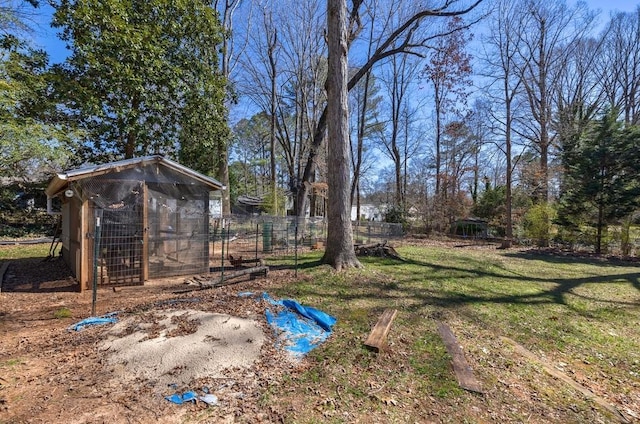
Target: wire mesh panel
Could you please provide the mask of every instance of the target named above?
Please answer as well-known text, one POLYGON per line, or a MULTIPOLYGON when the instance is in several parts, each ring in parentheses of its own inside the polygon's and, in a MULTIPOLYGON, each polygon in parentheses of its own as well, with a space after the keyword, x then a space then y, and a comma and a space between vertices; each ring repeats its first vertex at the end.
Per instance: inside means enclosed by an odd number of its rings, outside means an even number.
MULTIPOLYGON (((292 254, 298 249, 324 249, 328 224, 326 219, 318 217, 304 218, 291 217, 257 216, 234 215, 223 218, 211 219, 211 249, 212 265, 217 268, 223 262, 233 261, 239 264, 248 259, 256 259, 281 254, 292 254)), ((370 243, 387 241, 402 237, 402 224, 396 224, 376 222, 353 222, 354 239, 355 243, 370 243)))
POLYGON ((144 232, 143 223, 143 183, 139 181, 129 181, 125 183, 106 179, 90 179, 83 183, 83 190, 93 201, 96 211, 92 228, 92 234, 97 247, 94 260, 95 276, 99 285, 137 285, 143 283, 143 236, 144 232))
POLYGON ((111 285, 135 285, 143 283, 143 264, 142 260, 143 238, 143 232, 141 210, 134 207, 122 207, 121 209, 102 210, 102 222, 100 230, 99 247, 99 254, 97 272, 98 284, 111 285))
POLYGON ((372 221, 354 221, 352 224, 354 239, 355 244, 370 243, 377 243, 391 240, 401 238, 403 234, 402 224, 396 223, 391 223, 372 221))
POLYGON ((148 242, 149 274, 150 278, 201 273, 209 271, 209 237, 208 192, 196 193, 192 196, 177 195, 165 185, 149 185, 148 196, 148 242))
POLYGON ((79 187, 83 196, 92 202, 94 208, 101 213, 100 240, 95 255, 98 284, 121 285, 142 284, 145 279, 209 272, 209 187, 181 173, 154 164, 101 175, 84 180, 79 187))

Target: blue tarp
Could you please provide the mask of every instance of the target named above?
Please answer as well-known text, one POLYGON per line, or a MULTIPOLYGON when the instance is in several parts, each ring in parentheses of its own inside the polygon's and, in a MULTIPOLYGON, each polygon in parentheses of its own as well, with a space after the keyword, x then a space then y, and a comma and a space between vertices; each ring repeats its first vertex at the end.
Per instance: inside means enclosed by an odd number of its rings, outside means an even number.
POLYGON ((279 301, 273 300, 267 293, 263 293, 263 299, 274 305, 279 305, 285 307, 274 314, 268 308, 265 312, 266 318, 269 324, 274 327, 284 344, 283 348, 285 349, 296 357, 300 358, 325 341, 331 334, 333 325, 336 323, 336 318, 314 308, 302 305, 296 301, 289 299, 279 301))
POLYGON ((191 391, 187 391, 180 395, 176 393, 172 395, 168 396, 165 397, 165 399, 171 402, 179 405, 187 402, 194 401, 197 399, 197 395, 195 392, 191 391))
POLYGON ((69 327, 69 331, 79 331, 87 326, 100 325, 111 323, 116 323, 118 319, 114 317, 117 315, 117 312, 113 312, 102 316, 103 317, 90 317, 83 320, 69 327))

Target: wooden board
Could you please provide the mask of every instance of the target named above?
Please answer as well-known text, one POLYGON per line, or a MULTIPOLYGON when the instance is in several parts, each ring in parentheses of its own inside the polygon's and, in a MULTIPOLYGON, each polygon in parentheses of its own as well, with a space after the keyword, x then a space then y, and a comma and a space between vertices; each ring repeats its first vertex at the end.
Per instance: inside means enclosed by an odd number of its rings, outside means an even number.
POLYGON ((397 310, 386 309, 379 318, 376 324, 365 342, 365 346, 373 351, 378 352, 387 346, 386 339, 391 327, 391 325, 397 314, 397 310))
POLYGON ((545 371, 552 376, 564 382, 583 395, 587 398, 592 400, 597 404, 611 413, 616 417, 619 422, 624 423, 630 423, 631 421, 619 410, 613 405, 603 398, 593 393, 587 388, 570 377, 566 374, 558 370, 543 360, 539 358, 533 353, 517 342, 507 337, 502 337, 503 340, 513 346, 515 351, 526 358, 542 366, 545 371))
POLYGON ((453 357, 453 366, 459 386, 467 390, 479 393, 483 393, 481 385, 479 381, 475 377, 472 370, 468 364, 456 337, 448 326, 438 320, 437 325, 438 332, 443 340, 448 353, 453 357))

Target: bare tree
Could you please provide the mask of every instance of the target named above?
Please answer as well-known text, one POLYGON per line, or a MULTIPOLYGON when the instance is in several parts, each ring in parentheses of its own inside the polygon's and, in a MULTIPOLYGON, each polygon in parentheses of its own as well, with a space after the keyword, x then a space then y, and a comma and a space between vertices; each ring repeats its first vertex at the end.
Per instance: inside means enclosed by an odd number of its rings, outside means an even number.
MULTIPOLYGON (((377 125, 373 121, 375 117, 377 108, 382 98, 376 95, 379 89, 376 83, 376 79, 371 70, 365 74, 364 79, 357 83, 352 90, 352 97, 354 104, 350 109, 356 111, 355 127, 356 129, 355 144, 350 136, 352 158, 353 176, 351 186, 351 207, 356 206, 356 219, 360 218, 361 180, 366 168, 365 144, 365 140, 377 125)), ((369 25, 369 32, 367 46, 367 56, 369 56, 374 47, 374 24, 369 25)), ((376 20, 378 8, 371 8, 370 16, 372 21, 376 20)))
POLYGON ((635 12, 623 13, 616 13, 611 19, 602 37, 603 47, 599 63, 599 78, 603 85, 609 106, 620 110, 626 124, 640 124, 640 6, 635 12))
POLYGON ((378 130, 380 141, 380 148, 383 154, 393 161, 395 182, 394 197, 394 205, 401 211, 405 211, 405 193, 406 187, 404 183, 406 174, 406 169, 410 154, 415 152, 417 145, 410 137, 409 128, 411 119, 409 95, 412 85, 416 83, 420 67, 416 61, 410 60, 408 55, 391 57, 385 74, 382 79, 387 91, 389 118, 384 120, 384 125, 379 125, 378 130))
POLYGON ((39 0, 0 0, 0 34, 7 35, 7 34, 16 35, 21 35, 32 32, 37 26, 36 19, 36 13, 35 9, 39 4, 39 0))
POLYGON ((470 80, 471 70, 471 57, 465 50, 468 43, 471 39, 470 35, 464 32, 465 25, 460 17, 456 16, 451 18, 445 30, 447 34, 436 41, 435 47, 429 55, 429 62, 425 69, 425 75, 431 83, 433 91, 436 128, 435 134, 436 150, 436 196, 441 194, 442 150, 441 141, 444 130, 444 116, 447 110, 455 108, 458 103, 465 101, 470 80))
POLYGON ((518 26, 516 11, 520 5, 509 0, 501 0, 496 5, 494 13, 489 23, 489 33, 483 41, 485 52, 486 76, 489 80, 489 90, 497 90, 496 100, 503 108, 499 114, 493 114, 493 119, 500 124, 498 129, 504 138, 504 143, 494 143, 502 152, 506 160, 505 169, 505 221, 505 229, 506 243, 510 244, 513 237, 512 206, 512 196, 513 174, 514 169, 512 148, 513 144, 514 104, 521 88, 521 81, 518 77, 515 63, 518 39, 516 33, 518 26))
POLYGON ((377 84, 377 79, 369 72, 365 77, 350 93, 351 103, 349 109, 354 122, 349 126, 355 128, 350 138, 352 162, 352 178, 350 194, 351 202, 351 206, 356 208, 356 216, 360 217, 361 185, 361 181, 372 167, 372 161, 374 158, 371 154, 372 149, 368 148, 367 141, 371 139, 373 133, 379 125, 376 120, 377 110, 382 99, 378 94, 380 89, 377 84))
MULTIPOLYGON (((431 7, 417 6, 417 10, 406 19, 382 34, 378 46, 359 68, 350 78, 348 84, 348 90, 352 89, 376 64, 385 59, 398 54, 412 54, 420 56, 424 56, 432 41, 443 34, 438 33, 427 35, 420 31, 422 24, 429 18, 444 18, 466 14, 477 8, 484 0, 475 0, 469 3, 457 0, 441 0, 431 7)), ((315 167, 315 162, 321 150, 327 126, 327 112, 325 107, 314 129, 309 151, 305 160, 304 171, 302 175, 302 184, 298 193, 298 213, 305 210, 304 206, 308 195, 308 186, 303 183, 310 181, 315 167)), ((349 15, 351 34, 347 39, 352 40, 361 29, 360 8, 362 1, 354 1, 349 15)))
POLYGON ((601 74, 597 69, 597 62, 601 59, 604 44, 603 39, 587 38, 581 38, 572 41, 573 46, 567 49, 571 52, 567 57, 561 69, 555 89, 553 100, 555 115, 553 126, 555 131, 558 135, 558 144, 560 149, 564 148, 565 143, 573 141, 582 134, 591 120, 606 108, 604 104, 605 92, 600 78, 601 74))
POLYGON ((533 196, 540 201, 545 202, 549 200, 549 166, 550 150, 555 142, 556 134, 553 129, 553 101, 554 93, 567 60, 576 45, 574 41, 584 37, 591 27, 593 16, 588 10, 585 3, 578 2, 575 7, 569 8, 564 1, 548 2, 544 0, 524 0, 523 4, 515 10, 518 24, 516 31, 516 47, 518 56, 514 62, 517 68, 518 77, 522 84, 530 115, 522 124, 524 129, 521 134, 529 140, 536 149, 539 156, 539 168, 540 184, 533 196))
MULTIPOLYGON (((262 6, 262 15, 256 17, 257 21, 250 36, 249 53, 242 62, 245 73, 241 88, 261 110, 270 116, 272 128, 271 151, 277 151, 277 144, 285 160, 289 186, 295 193, 301 182, 301 161, 308 150, 311 128, 315 127, 321 107, 324 107, 325 97, 323 86, 326 69, 326 47, 322 38, 318 37, 324 27, 324 18, 319 1, 310 1, 302 4, 286 2, 269 3, 262 6)), ((275 152, 272 156, 272 182, 275 181, 274 165, 277 159, 275 152)), ((312 177, 317 174, 315 167, 312 177)))
POLYGON ((327 25, 328 63, 327 84, 328 146, 328 182, 329 188, 327 245, 323 258, 323 262, 330 264, 337 270, 345 268, 361 266, 355 254, 353 243, 352 225, 350 217, 349 178, 350 165, 349 160, 350 152, 348 140, 349 135, 348 124, 348 89, 347 82, 348 74, 347 53, 346 0, 327 0, 327 25))
MULTIPOLYGON (((221 50, 220 58, 221 74, 230 82, 232 73, 238 56, 234 50, 234 36, 236 35, 233 28, 234 22, 234 16, 241 3, 241 0, 215 0, 213 6, 220 14, 223 27, 230 36, 224 37, 221 50)), ((228 140, 223 143, 218 161, 217 178, 229 189, 229 169, 228 167, 229 157, 229 142, 228 140)), ((229 190, 222 190, 222 211, 223 215, 227 215, 231 213, 230 198, 230 194, 229 190)), ((230 99, 232 89, 230 84, 228 90, 229 94, 227 99, 230 99)))

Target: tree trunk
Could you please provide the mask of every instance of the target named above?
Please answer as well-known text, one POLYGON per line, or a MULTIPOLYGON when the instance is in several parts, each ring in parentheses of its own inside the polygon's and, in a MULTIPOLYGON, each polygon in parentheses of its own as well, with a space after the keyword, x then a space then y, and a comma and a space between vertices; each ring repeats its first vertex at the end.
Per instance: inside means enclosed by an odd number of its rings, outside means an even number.
POLYGON ((507 68, 505 79, 504 78, 505 110, 505 119, 506 123, 505 134, 506 175, 505 199, 506 229, 505 233, 507 244, 510 244, 513 238, 512 207, 512 175, 513 171, 512 164, 512 143, 511 139, 512 123, 511 100, 509 84, 509 72, 507 68))
POLYGON ((277 44, 277 33, 274 31, 273 37, 269 39, 269 48, 268 53, 269 59, 271 84, 270 88, 271 92, 270 107, 270 138, 269 142, 270 152, 270 177, 271 191, 274 203, 274 211, 276 215, 278 210, 277 197, 276 164, 276 153, 275 149, 276 141, 276 106, 277 96, 276 76, 277 72, 274 54, 275 48, 277 44))
POLYGON ((228 150, 226 142, 225 147, 221 150, 220 155, 222 156, 219 163, 217 173, 217 178, 226 188, 225 190, 221 190, 222 200, 222 212, 223 216, 227 216, 231 214, 230 201, 230 195, 228 161, 228 150))
POLYGON ((327 0, 328 77, 327 75, 328 159, 328 229, 326 250, 322 261, 331 265, 337 270, 345 268, 361 266, 355 254, 353 246, 353 237, 350 216, 350 195, 349 191, 350 157, 348 121, 348 98, 347 79, 348 75, 347 54, 346 0, 327 0))

